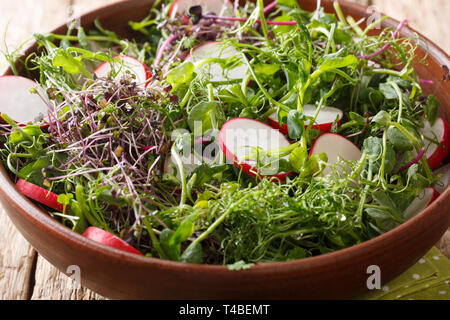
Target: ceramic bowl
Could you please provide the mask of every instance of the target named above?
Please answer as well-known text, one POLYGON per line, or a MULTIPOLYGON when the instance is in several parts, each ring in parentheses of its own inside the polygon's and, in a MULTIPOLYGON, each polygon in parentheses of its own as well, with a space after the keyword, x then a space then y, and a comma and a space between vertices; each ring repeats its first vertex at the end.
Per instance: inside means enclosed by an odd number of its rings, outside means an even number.
MULTIPOLYGON (((297 261, 257 265, 244 271, 231 271, 222 266, 184 264, 139 256, 116 250, 91 241, 72 231, 51 218, 18 192, 4 168, 0 165, 0 199, 9 216, 19 231, 42 256, 64 273, 69 265, 80 266, 82 284, 105 297, 116 299, 332 299, 353 298, 367 291, 366 282, 368 277, 367 268, 372 265, 380 266, 382 283, 387 282, 403 272, 427 252, 440 238, 450 225, 450 188, 422 213, 395 229, 374 239, 341 251, 297 261)), ((98 17, 105 28, 115 31, 122 36, 131 38, 136 36, 127 25, 130 20, 138 21, 146 16, 153 1, 131 0, 104 7, 82 16, 81 23, 87 29, 93 26, 93 21, 98 17)), ((423 37, 422 48, 428 48, 427 65, 417 65, 417 71, 421 78, 433 80, 435 84, 425 86, 425 91, 436 95, 441 102, 441 116, 450 121, 450 82, 443 82, 443 65, 450 65, 449 56, 434 43, 423 37)), ((353 16, 356 21, 368 15, 366 7, 340 0, 344 14, 353 16)), ((316 7, 316 0, 301 0, 301 7, 312 12, 316 7)), ((327 12, 333 12, 332 1, 323 0, 322 4, 327 12)), ((390 19, 383 23, 383 27, 397 27, 398 21, 390 19)), ((401 33, 406 36, 414 34, 414 30, 405 27, 401 33)), ((67 33, 65 25, 53 31, 62 34, 67 33)), ((27 56, 37 49, 34 44, 26 53, 27 56)), ((423 56, 425 51, 420 48, 418 55, 423 56)))

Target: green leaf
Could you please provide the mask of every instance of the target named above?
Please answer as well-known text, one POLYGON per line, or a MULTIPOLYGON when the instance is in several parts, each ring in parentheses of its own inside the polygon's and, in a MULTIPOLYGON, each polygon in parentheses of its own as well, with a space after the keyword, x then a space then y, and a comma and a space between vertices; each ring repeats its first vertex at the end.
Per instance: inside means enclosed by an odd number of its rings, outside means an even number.
POLYGON ((288 113, 287 118, 287 124, 289 136, 292 139, 298 139, 303 135, 304 129, 304 119, 305 119, 304 115, 300 112, 296 110, 292 110, 288 113))
MULTIPOLYGON (((323 74, 327 72, 338 72, 339 69, 346 67, 350 67, 354 68, 360 61, 353 55, 348 55, 344 57, 340 56, 345 48, 344 48, 334 54, 324 56, 324 60, 318 67, 310 77, 309 81, 313 81, 320 77, 323 74)), ((338 73, 349 81, 355 81, 348 75, 343 71, 338 73)))
POLYGON ((179 243, 172 243, 171 240, 175 232, 172 230, 168 229, 164 229, 161 233, 159 239, 162 247, 167 256, 170 260, 176 261, 180 261, 180 255, 181 247, 179 243))
POLYGON ((373 173, 374 172, 378 172, 379 168, 380 168, 378 164, 381 160, 382 151, 382 139, 375 137, 369 137, 364 141, 363 148, 366 153, 367 153, 369 162, 369 167, 371 167, 373 173))
POLYGON ((233 264, 231 264, 227 265, 227 268, 232 271, 236 271, 243 270, 251 268, 254 264, 252 263, 246 263, 245 261, 241 260, 239 261, 238 261, 233 264))
POLYGON ((372 196, 376 203, 380 205, 381 206, 386 207, 390 209, 394 212, 398 213, 398 209, 395 203, 390 197, 390 196, 387 192, 383 191, 377 191, 379 192, 375 192, 372 196))
POLYGON ((56 67, 62 67, 64 71, 70 74, 76 75, 81 73, 87 77, 91 79, 91 74, 87 70, 85 65, 79 57, 74 57, 71 53, 67 51, 62 49, 58 49, 55 53, 53 60, 53 65, 56 67))
POLYGON ((183 253, 181 257, 181 262, 196 264, 202 264, 203 262, 203 252, 202 245, 199 243, 194 243, 188 247, 183 253))
POLYGON ((178 227, 169 240, 169 244, 171 245, 175 245, 180 244, 188 239, 193 234, 195 225, 194 226, 194 222, 198 217, 198 213, 194 213, 187 217, 178 227))
MULTIPOLYGON (((369 163, 369 167, 373 173, 378 173, 381 167, 383 159, 383 141, 381 138, 373 137, 369 137, 364 141, 363 148, 368 155, 369 163)), ((384 169, 384 173, 387 174, 391 173, 395 166, 396 160, 396 155, 394 150, 391 144, 387 142, 386 149, 386 156, 384 162, 385 167, 384 169)))
POLYGON ((296 247, 296 248, 289 250, 288 255, 287 261, 297 260, 305 258, 307 254, 306 250, 300 247, 296 247))
POLYGON ((320 153, 322 154, 314 154, 307 160, 302 169, 301 174, 302 177, 311 176, 323 170, 324 167, 328 160, 328 156, 324 153, 320 153))
POLYGON ((223 173, 229 169, 229 165, 226 164, 222 165, 214 165, 202 164, 193 171, 190 175, 188 179, 189 179, 195 174, 197 178, 193 186, 197 187, 201 187, 210 182, 214 179, 216 175, 223 173))
POLYGON ((394 99, 398 99, 398 96, 394 88, 390 85, 386 83, 382 83, 379 85, 379 89, 385 97, 386 99, 390 100, 394 99))
POLYGON ((391 118, 390 114, 383 110, 382 109, 374 118, 373 116, 372 122, 375 123, 379 124, 384 127, 385 127, 389 126, 391 122, 391 118))
POLYGON ((414 147, 413 143, 408 137, 395 127, 391 126, 388 130, 387 133, 387 137, 389 141, 394 147, 396 149, 400 151, 409 151, 413 149, 414 147))
POLYGON ((67 50, 70 52, 74 52, 80 54, 78 58, 80 59, 93 60, 97 60, 104 61, 104 62, 113 60, 113 62, 121 62, 120 58, 118 57, 114 59, 110 59, 112 58, 106 53, 102 52, 93 52, 89 50, 75 47, 72 47, 67 50))
POLYGON ((278 160, 278 164, 279 168, 278 167, 278 172, 283 172, 287 173, 293 171, 292 165, 291 165, 290 161, 287 160, 283 158, 279 159, 276 160, 278 160))
POLYGON ((13 144, 17 144, 21 142, 28 141, 29 141, 23 133, 22 130, 16 130, 12 132, 10 136, 10 142, 13 144))
POLYGON ((348 44, 352 43, 353 39, 352 34, 344 30, 338 29, 335 30, 334 39, 336 44, 348 44))
POLYGON ((247 98, 242 91, 242 87, 238 84, 234 84, 231 88, 227 89, 223 89, 219 91, 219 94, 220 100, 226 103, 239 103, 243 105, 244 107, 248 107, 249 105, 247 98))
POLYGON ((357 113, 353 112, 351 112, 350 111, 349 116, 351 120, 356 122, 360 125, 364 126, 366 122, 366 119, 362 116, 357 113))
POLYGON ((97 192, 97 196, 99 200, 111 205, 119 207, 123 207, 127 204, 125 200, 119 197, 117 197, 113 196, 111 189, 109 187, 105 187, 99 192, 97 192))
POLYGON ((414 164, 408 168, 407 175, 409 179, 414 179, 416 176, 419 170, 419 166, 418 164, 414 164))
MULTIPOLYGON (((36 161, 32 162, 24 167, 20 170, 19 171, 20 176, 23 177, 29 177, 32 173, 37 173, 42 176, 42 169, 47 168, 51 163, 50 157, 48 156, 41 156, 43 157, 39 157, 36 161)), ((27 180, 29 179, 24 179, 27 180)))
POLYGON ((23 130, 29 135, 35 137, 39 137, 43 135, 43 133, 39 125, 28 125, 30 126, 26 126, 23 130))
POLYGON ((366 209, 368 216, 375 220, 378 232, 383 233, 384 233, 391 230, 395 228, 399 225, 399 223, 393 220, 390 212, 382 210, 373 208, 368 208, 370 209, 366 209))
POLYGON ((225 115, 220 104, 216 102, 212 102, 202 101, 191 109, 188 118, 188 124, 192 132, 197 136, 204 135, 208 130, 213 129, 219 129, 226 120, 225 115), (198 126, 201 125, 201 128, 198 126))
POLYGON ((384 170, 385 174, 391 174, 392 172, 395 167, 397 161, 396 158, 396 154, 392 145, 393 144, 387 143, 386 148, 385 166, 384 170))
POLYGON ((261 64, 257 64, 254 68, 254 70, 257 75, 268 76, 272 76, 281 69, 279 65, 271 64, 265 64, 259 63, 261 64))
POLYGON ((306 160, 307 160, 308 155, 305 149, 301 147, 294 149, 291 153, 289 157, 289 161, 291 165, 295 172, 300 173, 302 170, 306 160))
MULTIPOLYGON (((277 37, 287 33, 291 31, 296 29, 296 26, 288 25, 273 25, 272 28, 274 32, 277 37)), ((272 21, 279 22, 286 22, 291 21, 294 19, 291 17, 286 15, 282 15, 282 16, 277 17, 272 21)))
POLYGON ((80 204, 76 201, 70 198, 71 194, 66 194, 68 195, 61 195, 67 197, 61 197, 63 198, 58 197, 58 202, 62 202, 67 203, 68 200, 69 202, 69 214, 79 218, 78 219, 73 226, 72 230, 80 234, 81 234, 87 229, 89 225, 88 224, 82 208, 80 204))
POLYGON ((91 48, 91 46, 88 40, 87 41, 87 36, 83 27, 80 26, 78 29, 77 34, 77 36, 79 40, 80 47, 84 49, 90 50, 91 48))
POLYGON ((298 8, 298 4, 297 1, 293 0, 278 0, 278 4, 282 6, 284 6, 292 8, 298 8))
MULTIPOLYGON (((415 192, 411 192, 410 188, 409 190, 404 191, 400 193, 394 193, 390 194, 390 196, 396 207, 401 215, 408 208, 411 203, 417 196, 415 192)), ((409 170, 408 171, 408 175, 412 174, 413 175, 417 174, 420 165, 416 164, 412 166, 411 166, 409 170)))
POLYGON ((434 125, 439 116, 439 111, 440 101, 433 95, 429 95, 427 99, 427 102, 425 106, 424 105, 425 118, 430 124, 432 126, 434 125))
POLYGON ((195 67, 193 63, 189 62, 186 62, 171 70, 168 74, 166 78, 166 81, 170 84, 174 86, 174 88, 175 88, 182 84, 188 83, 193 79, 195 67))
POLYGON ((412 89, 412 85, 410 81, 402 79, 402 78, 396 76, 390 75, 386 80, 387 84, 388 82, 392 82, 396 83, 399 87, 410 90, 412 89))
POLYGON ((338 234, 331 233, 326 235, 327 239, 329 240, 335 245, 341 248, 344 248, 346 246, 344 241, 342 237, 338 234))
POLYGON ((359 62, 359 61, 356 56, 352 55, 349 55, 344 57, 328 58, 319 66, 320 73, 331 71, 342 68, 346 67, 350 67, 356 66, 359 62))
POLYGON ((39 125, 29 125, 24 128, 16 127, 10 136, 10 142, 13 144, 18 144, 22 142, 34 142, 32 138, 34 137, 38 138, 44 135, 39 125))
POLYGON ((64 206, 68 206, 73 198, 73 194, 59 194, 57 198, 57 202, 63 205, 64 206))

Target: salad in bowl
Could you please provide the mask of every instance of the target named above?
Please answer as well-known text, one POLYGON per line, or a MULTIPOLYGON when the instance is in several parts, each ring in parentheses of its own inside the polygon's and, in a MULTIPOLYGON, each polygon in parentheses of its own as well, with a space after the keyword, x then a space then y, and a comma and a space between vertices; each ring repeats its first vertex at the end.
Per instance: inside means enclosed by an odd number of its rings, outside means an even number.
POLYGON ((408 21, 376 33, 372 30, 387 17, 368 25, 344 16, 337 1, 334 14, 325 13, 319 4, 316 11, 307 12, 292 0, 275 1, 265 6, 262 0, 248 2, 175 0, 158 2, 143 21, 130 21, 130 28, 143 34, 139 40, 127 41, 97 22, 91 31, 72 25, 67 34, 37 34, 38 52, 21 61, 31 77, 17 75, 0 77, 0 156, 18 190, 67 227, 94 241, 138 255, 188 263, 226 265, 231 269, 250 268, 253 264, 297 260, 341 250, 372 239, 397 227, 418 214, 439 197, 448 185, 450 170, 445 162, 450 146, 450 126, 439 114, 439 101, 434 95, 424 95, 423 86, 430 85, 430 80, 419 78, 413 68, 424 62, 416 56, 418 39, 399 35, 408 21))

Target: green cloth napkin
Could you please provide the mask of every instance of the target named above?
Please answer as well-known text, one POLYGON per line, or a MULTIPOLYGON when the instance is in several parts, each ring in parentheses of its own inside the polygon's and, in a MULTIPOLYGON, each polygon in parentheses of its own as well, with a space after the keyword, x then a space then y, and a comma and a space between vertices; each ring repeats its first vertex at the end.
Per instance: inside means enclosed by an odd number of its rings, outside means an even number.
POLYGON ((413 266, 401 275, 384 286, 379 290, 375 290, 362 298, 372 300, 450 300, 450 262, 437 248, 433 247, 433 249, 429 252, 413 266))

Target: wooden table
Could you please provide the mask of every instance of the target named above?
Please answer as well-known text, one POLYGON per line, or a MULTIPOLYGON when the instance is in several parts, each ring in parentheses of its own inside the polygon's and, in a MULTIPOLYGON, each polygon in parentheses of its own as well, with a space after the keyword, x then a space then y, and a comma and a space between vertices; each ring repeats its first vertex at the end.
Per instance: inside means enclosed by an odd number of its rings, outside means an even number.
MULTIPOLYGON (((11 223, 4 210, 0 206, 0 299, 72 299, 76 300, 93 299, 104 299, 86 288, 73 288, 72 284, 68 277, 57 270, 38 254, 17 231, 11 223)), ((10 49, 16 48, 34 32, 46 32, 63 23, 73 16, 103 5, 124 0, 21 0, 19 9, 16 1, 0 1, 0 50, 5 50, 5 42, 10 49), (8 26, 7 38, 4 42, 5 27, 8 26)), ((446 0, 354 0, 357 2, 375 6, 378 10, 398 19, 408 18, 412 26, 433 40, 446 50, 450 52, 450 42, 447 36, 448 18, 450 14, 450 1, 446 0)), ((450 258, 450 232, 447 233, 437 246, 450 258)), ((6 64, 0 60, 0 70, 6 64)))

